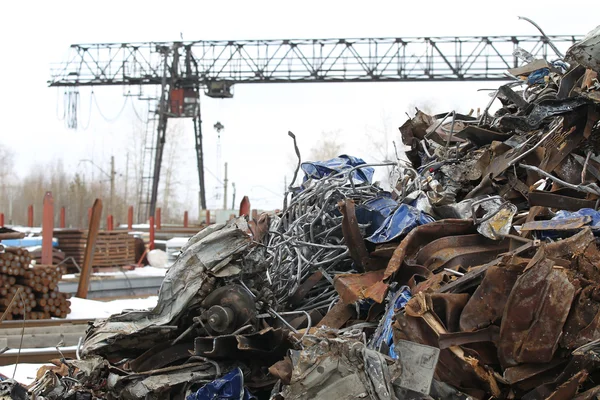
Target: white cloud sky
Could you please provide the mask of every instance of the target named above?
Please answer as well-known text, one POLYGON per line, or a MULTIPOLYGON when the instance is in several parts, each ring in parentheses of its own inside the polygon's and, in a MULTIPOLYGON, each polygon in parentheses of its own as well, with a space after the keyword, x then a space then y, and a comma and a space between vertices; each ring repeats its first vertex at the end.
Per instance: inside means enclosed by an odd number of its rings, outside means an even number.
MULTIPOLYGON (((549 34, 584 34, 597 26, 598 0, 580 1, 572 6, 563 2, 499 1, 494 2, 468 1, 274 1, 112 1, 94 2, 80 1, 3 2, 0 29, 3 45, 0 73, 4 79, 0 107, 2 122, 0 143, 17 150, 17 166, 21 174, 33 165, 61 157, 70 169, 89 168, 78 164, 79 159, 90 158, 107 168, 110 155, 115 154, 118 172, 124 172, 127 136, 138 120, 132 106, 141 113, 146 104, 138 100, 130 101, 116 122, 107 122, 101 115, 114 118, 121 110, 124 100, 122 88, 94 88, 99 107, 89 107, 90 89, 81 89, 80 126, 90 125, 86 130, 71 131, 57 117, 63 107, 62 89, 48 89, 50 64, 64 61, 71 43, 90 43, 179 40, 181 32, 185 40, 251 39, 288 38, 456 36, 461 35, 515 35, 538 34, 531 25, 517 19, 518 14, 532 18, 549 34)), ((202 98, 205 163, 207 169, 216 172, 216 133, 212 127, 218 120, 226 127, 222 135, 222 162, 229 162, 229 178, 236 183, 238 199, 247 194, 255 208, 273 208, 280 207, 284 176, 288 169, 288 156, 292 150, 288 129, 297 134, 304 155, 324 131, 340 130, 347 153, 372 160, 376 155, 365 136, 368 130, 381 129, 386 118, 394 133, 403 120, 410 104, 428 101, 441 112, 456 108, 463 111, 485 106, 486 96, 477 88, 496 87, 497 83, 458 83, 257 84, 234 86, 234 99, 202 98)), ((189 198, 192 216, 196 211, 197 177, 192 122, 185 121, 186 136, 181 144, 179 163, 182 198, 189 198)), ((207 173, 208 207, 219 207, 223 201, 214 199, 218 182, 207 173)))

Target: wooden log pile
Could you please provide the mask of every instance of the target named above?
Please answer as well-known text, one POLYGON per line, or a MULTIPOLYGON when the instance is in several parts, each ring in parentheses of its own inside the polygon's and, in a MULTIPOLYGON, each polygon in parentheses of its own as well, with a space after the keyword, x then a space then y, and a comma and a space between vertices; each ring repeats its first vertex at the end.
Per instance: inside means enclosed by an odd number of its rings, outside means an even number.
POLYGON ((66 270, 64 266, 40 265, 30 265, 31 256, 27 250, 18 248, 6 248, 4 253, 0 253, 0 313, 4 313, 13 298, 20 288, 22 288, 5 319, 9 320, 16 319, 48 319, 52 317, 66 318, 70 311, 70 294, 62 293, 58 291, 58 283, 66 270))
MULTIPOLYGON (((125 231, 99 231, 96 243, 92 266, 96 268, 111 267, 121 267, 135 263, 135 239, 125 231)), ((77 262, 79 266, 82 266, 84 257, 88 232, 87 230, 67 229, 59 229, 54 232, 54 236, 58 239, 58 247, 64 253, 66 258, 71 257, 77 262)))

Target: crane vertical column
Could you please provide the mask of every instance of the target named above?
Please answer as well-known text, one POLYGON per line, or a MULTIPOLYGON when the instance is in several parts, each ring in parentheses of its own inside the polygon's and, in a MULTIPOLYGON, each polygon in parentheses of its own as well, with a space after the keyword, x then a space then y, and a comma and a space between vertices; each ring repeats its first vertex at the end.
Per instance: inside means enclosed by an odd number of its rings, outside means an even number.
MULTIPOLYGON (((161 49, 164 58, 163 69, 164 67, 161 85, 161 94, 158 107, 158 122, 156 143, 154 167, 153 172, 151 197, 148 217, 154 217, 157 202, 159 181, 164 147, 166 139, 166 133, 168 117, 168 108, 169 90, 172 86, 172 83, 175 78, 171 75, 169 81, 167 81, 167 75, 169 72, 168 64, 170 49, 166 46, 161 49)), ((178 52, 175 49, 173 59, 178 52)), ((176 68, 175 59, 172 65, 176 68)))
MULTIPOLYGON (((198 106, 197 115, 193 118, 195 137, 195 143, 197 159, 198 176, 199 180, 200 200, 200 207, 205 210, 207 209, 206 200, 205 181, 204 177, 203 154, 203 143, 201 123, 201 115, 200 102, 198 102, 198 106)), ((199 95, 198 99, 201 97, 199 95)))

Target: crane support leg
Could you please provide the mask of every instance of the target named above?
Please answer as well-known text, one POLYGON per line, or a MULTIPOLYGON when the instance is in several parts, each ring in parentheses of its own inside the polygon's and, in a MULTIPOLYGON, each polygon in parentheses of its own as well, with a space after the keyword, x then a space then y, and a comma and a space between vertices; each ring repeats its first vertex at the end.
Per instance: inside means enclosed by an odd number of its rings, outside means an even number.
POLYGON ((203 150, 201 121, 201 117, 200 106, 199 106, 197 115, 193 118, 194 124, 195 141, 196 147, 197 163, 199 183, 200 193, 200 205, 202 209, 206 210, 206 195, 205 186, 204 171, 203 150))

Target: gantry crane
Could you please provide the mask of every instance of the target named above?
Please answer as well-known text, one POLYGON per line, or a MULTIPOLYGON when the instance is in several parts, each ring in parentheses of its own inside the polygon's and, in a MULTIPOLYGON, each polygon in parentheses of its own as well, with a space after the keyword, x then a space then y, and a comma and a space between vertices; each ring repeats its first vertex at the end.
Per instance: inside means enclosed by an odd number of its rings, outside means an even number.
POLYGON ((147 161, 153 163, 144 177, 145 186, 140 191, 145 196, 143 217, 153 216, 156 209, 159 179, 168 118, 193 118, 194 125, 201 207, 206 209, 206 198, 204 178, 200 98, 200 91, 213 98, 232 98, 232 85, 243 83, 346 82, 457 81, 506 80, 505 69, 519 66, 519 60, 513 53, 520 46, 535 56, 550 59, 559 57, 557 47, 566 48, 582 37, 573 35, 557 36, 501 36, 338 39, 210 41, 89 44, 72 45, 68 60, 52 70, 49 87, 69 87, 70 95, 77 94, 78 87, 117 85, 139 86, 154 85, 160 88, 156 116, 157 125, 147 161))

